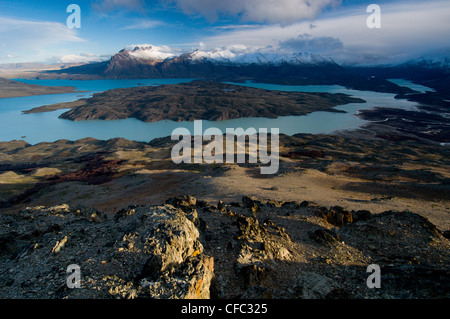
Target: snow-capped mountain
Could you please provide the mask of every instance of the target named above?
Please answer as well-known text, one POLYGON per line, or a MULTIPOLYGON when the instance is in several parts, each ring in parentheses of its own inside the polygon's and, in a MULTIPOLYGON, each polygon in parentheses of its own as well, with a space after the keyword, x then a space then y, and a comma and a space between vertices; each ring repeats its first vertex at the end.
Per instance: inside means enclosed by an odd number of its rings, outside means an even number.
POLYGON ((121 50, 107 61, 97 62, 58 71, 60 73, 86 75, 104 78, 162 78, 179 77, 202 78, 234 77, 275 76, 281 77, 300 76, 311 76, 314 72, 318 77, 333 71, 336 75, 343 69, 331 59, 325 58, 319 55, 306 52, 297 53, 249 52, 241 47, 235 48, 223 48, 212 50, 199 49, 188 52, 178 51, 166 46, 142 45, 134 45, 121 50))
POLYGON ((426 68, 442 68, 449 69, 450 67, 450 58, 446 56, 447 57, 419 57, 421 58, 411 60, 404 64, 407 66, 416 66, 426 68))
MULTIPOLYGON (((332 58, 326 58, 319 55, 307 52, 301 52, 293 53, 285 51, 252 50, 242 45, 238 45, 210 50, 202 48, 188 52, 184 52, 165 46, 156 46, 148 44, 130 46, 113 55, 108 61, 96 62, 49 72, 48 73, 62 73, 68 76, 75 75, 79 77, 102 78, 210 78, 218 79, 229 78, 251 78, 266 79, 271 78, 278 83, 282 83, 286 79, 290 79, 288 83, 320 83, 346 84, 350 82, 352 87, 373 88, 375 79, 365 86, 363 77, 366 73, 370 75, 379 74, 381 78, 416 78, 418 74, 424 74, 424 71, 449 73, 450 58, 421 58, 397 65, 391 66, 376 66, 368 67, 366 71, 337 64, 332 58)), ((390 84, 381 81, 377 84, 380 91, 385 91, 390 84)))
POLYGON ((209 79, 217 81, 232 81, 253 80, 271 83, 295 85, 320 84, 327 85, 336 84, 360 90, 369 90, 392 93, 404 93, 399 87, 381 77, 377 78, 362 75, 354 70, 350 70, 338 64, 331 59, 307 52, 293 53, 286 52, 250 51, 243 47, 225 48, 210 50, 199 49, 189 52, 174 51, 170 47, 147 45, 137 45, 124 49, 112 56, 110 60, 47 72, 49 77, 55 73, 64 78, 81 78, 132 79, 145 78, 149 79, 174 78, 184 78, 209 79))
POLYGON ((223 64, 238 64, 242 65, 251 64, 268 64, 279 65, 284 63, 298 65, 312 64, 314 65, 328 63, 336 63, 331 59, 324 58, 319 55, 306 52, 286 54, 256 52, 248 53, 238 53, 228 49, 218 49, 207 51, 198 49, 191 52, 176 54, 168 47, 163 46, 141 45, 137 45, 130 49, 124 49, 119 52, 122 56, 126 55, 131 59, 135 59, 144 62, 151 63, 167 61, 176 58, 194 63, 205 62, 223 64))
POLYGON ((315 54, 305 52, 288 54, 256 52, 249 53, 235 52, 229 49, 203 50, 198 49, 187 53, 175 52, 170 47, 146 45, 136 45, 122 50, 113 56, 106 62, 101 76, 112 77, 199 77, 234 75, 246 75, 252 67, 251 73, 260 70, 259 74, 266 72, 266 68, 277 68, 289 66, 293 68, 316 67, 322 67, 326 66, 339 67, 332 59, 327 59, 315 54))
POLYGON ((241 63, 245 63, 249 64, 253 63, 260 64, 273 64, 277 65, 285 63, 289 64, 298 65, 309 65, 332 64, 336 63, 330 58, 325 58, 317 54, 306 52, 287 54, 265 54, 257 52, 259 53, 244 54, 236 58, 236 62, 241 63))
POLYGON ((238 54, 234 53, 229 50, 223 50, 205 51, 197 50, 191 53, 191 59, 194 61, 205 61, 220 63, 241 64, 268 64, 279 65, 284 63, 296 65, 309 64, 313 64, 315 65, 325 63, 334 63, 333 59, 328 59, 324 58, 319 55, 306 52, 287 54, 263 53, 259 52, 238 54))
POLYGON ((175 56, 169 47, 163 46, 141 45, 136 45, 133 49, 129 50, 125 49, 128 53, 130 57, 143 60, 150 59, 162 61, 171 58, 175 56))

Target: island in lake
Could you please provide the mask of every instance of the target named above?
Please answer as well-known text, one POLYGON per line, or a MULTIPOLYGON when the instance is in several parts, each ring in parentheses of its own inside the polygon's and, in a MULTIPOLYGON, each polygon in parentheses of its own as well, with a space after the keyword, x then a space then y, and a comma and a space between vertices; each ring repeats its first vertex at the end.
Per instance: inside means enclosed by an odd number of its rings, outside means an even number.
POLYGON ((273 91, 211 81, 196 80, 192 82, 182 84, 114 89, 95 94, 91 98, 79 100, 72 102, 43 106, 26 111, 23 113, 33 113, 72 108, 59 117, 75 121, 86 120, 110 120, 134 118, 147 122, 154 122, 164 120, 182 121, 205 120, 217 121, 248 117, 258 117, 275 118, 279 116, 298 116, 317 111, 346 112, 341 110, 334 109, 335 106, 351 103, 364 103, 364 100, 344 94, 291 92, 273 91))

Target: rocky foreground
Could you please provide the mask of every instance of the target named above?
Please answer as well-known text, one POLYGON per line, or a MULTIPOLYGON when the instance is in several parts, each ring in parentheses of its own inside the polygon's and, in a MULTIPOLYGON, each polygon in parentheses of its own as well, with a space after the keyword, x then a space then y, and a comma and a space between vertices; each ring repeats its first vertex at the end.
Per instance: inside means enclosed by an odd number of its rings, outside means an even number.
POLYGON ((131 206, 110 216, 93 209, 63 205, 51 207, 30 207, 14 214, 0 215, 0 298, 7 298, 290 298, 435 298, 450 297, 450 261, 448 232, 442 232, 425 218, 414 213, 390 211, 374 215, 367 211, 347 211, 339 207, 326 208, 310 202, 281 202, 244 196, 241 203, 235 202, 212 205, 190 196, 180 196, 168 199, 164 205, 148 206, 131 206), (369 264, 378 264, 381 269, 381 288, 368 289, 366 282, 369 275, 366 271, 369 264), (81 274, 81 287, 69 289, 67 285, 67 267, 73 264, 79 265, 81 274))

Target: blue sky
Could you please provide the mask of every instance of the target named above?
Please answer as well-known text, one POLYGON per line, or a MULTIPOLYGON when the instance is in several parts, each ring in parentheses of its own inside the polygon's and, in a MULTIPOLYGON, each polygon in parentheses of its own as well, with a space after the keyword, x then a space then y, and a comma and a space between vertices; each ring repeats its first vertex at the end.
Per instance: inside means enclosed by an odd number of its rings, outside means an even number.
POLYGON ((168 47, 176 53, 199 48, 203 50, 228 49, 244 52, 254 52, 309 51, 334 58, 340 63, 391 63, 427 55, 446 55, 450 46, 450 18, 450 0, 417 1, 279 0, 94 0, 57 0, 49 1, 25 0, 5 1, 0 2, 0 63, 33 62, 72 62, 104 59, 126 47, 137 44, 149 44, 168 47), (81 6, 81 29, 71 29, 67 27, 67 6, 72 3, 81 6), (368 29, 366 19, 370 14, 365 11, 370 3, 378 4, 381 9, 381 29, 368 29))

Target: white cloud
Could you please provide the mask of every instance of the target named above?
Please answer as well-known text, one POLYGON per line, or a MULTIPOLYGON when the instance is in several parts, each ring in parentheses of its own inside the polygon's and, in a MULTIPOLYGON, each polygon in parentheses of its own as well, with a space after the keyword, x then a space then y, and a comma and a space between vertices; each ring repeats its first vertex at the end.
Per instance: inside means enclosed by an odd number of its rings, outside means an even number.
POLYGON ((91 62, 96 62, 105 60, 110 58, 110 56, 108 55, 101 55, 101 56, 90 53, 82 53, 78 55, 74 54, 70 54, 59 56, 55 56, 47 60, 50 63, 72 63, 91 62))
POLYGON ((96 10, 100 12, 109 12, 120 9, 123 10, 123 9, 131 11, 136 11, 140 12, 144 10, 144 0, 94 0, 92 3, 92 7, 96 10))
POLYGON ((215 49, 217 50, 210 51, 206 51, 198 50, 193 53, 192 54, 192 59, 195 60, 211 59, 219 61, 224 60, 228 60, 232 59, 236 57, 236 54, 232 52, 228 49, 215 49))
POLYGON ((260 50, 270 49, 275 50, 289 49, 291 43, 291 50, 306 50, 310 49, 325 56, 331 56, 341 63, 349 63, 358 62, 365 63, 372 62, 383 63, 398 62, 420 56, 450 46, 450 38, 447 33, 450 28, 450 20, 447 15, 450 10, 450 1, 436 0, 425 2, 386 4, 381 5, 381 29, 369 29, 366 24, 367 17, 371 14, 366 12, 366 6, 362 5, 351 10, 345 10, 324 16, 314 21, 311 29, 311 21, 305 21, 286 26, 278 24, 269 25, 248 29, 223 30, 216 35, 202 39, 205 48, 224 47, 238 42, 244 44, 249 48, 260 50))
POLYGON ((156 20, 148 19, 135 19, 131 24, 124 27, 120 30, 140 30, 151 29, 164 24, 164 22, 156 20))
POLYGON ((313 37, 309 34, 301 34, 296 38, 292 38, 282 42, 280 42, 280 47, 297 51, 318 52, 316 53, 326 52, 330 53, 342 51, 343 47, 343 42, 339 39, 328 36, 313 37))
POLYGON ((338 38, 344 43, 347 55, 373 56, 385 60, 399 60, 413 58, 437 49, 450 46, 450 38, 448 34, 450 23, 448 16, 450 9, 450 2, 440 0, 426 2, 391 4, 381 5, 381 29, 368 29, 366 23, 367 13, 357 13, 353 15, 337 17, 317 22, 317 27, 310 32, 315 36, 330 36, 338 38))
POLYGON ((279 23, 285 25, 294 23, 304 19, 313 19, 324 9, 331 6, 336 6, 340 4, 341 0, 275 0, 226 0, 164 0, 162 2, 173 3, 183 10, 184 13, 192 15, 197 14, 201 14, 211 21, 215 21, 222 15, 240 16, 243 21, 247 21, 271 23, 279 23))
POLYGON ((241 24, 236 24, 232 25, 216 26, 215 25, 214 29, 220 29, 224 30, 229 29, 245 29, 256 28, 261 27, 261 25, 257 25, 241 24))
POLYGON ((43 42, 48 43, 71 42, 78 42, 84 40, 78 37, 74 29, 70 29, 64 24, 56 22, 38 21, 31 21, 4 17, 0 17, 0 33, 2 40, 9 44, 14 43, 23 43, 24 46, 29 46, 29 43, 34 43, 43 42))
POLYGON ((53 45, 68 43, 72 43, 83 42, 84 40, 78 36, 75 29, 70 29, 64 24, 55 22, 37 21, 22 20, 18 19, 4 17, 0 17, 0 39, 2 39, 2 44, 0 47, 0 56, 10 56, 10 60, 19 55, 28 57, 33 56, 35 61, 40 59, 44 56, 46 51, 53 45))

